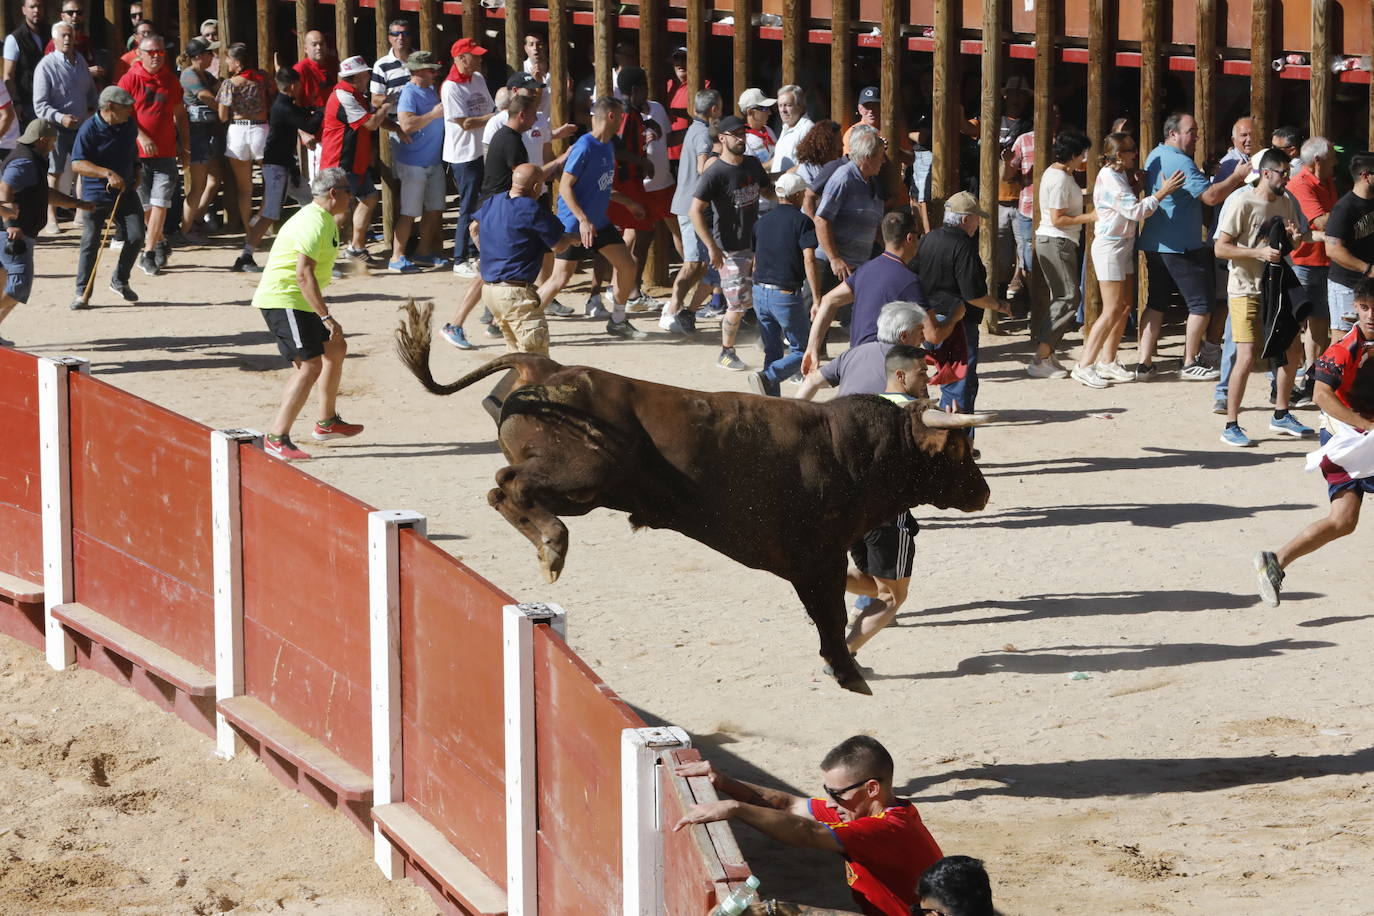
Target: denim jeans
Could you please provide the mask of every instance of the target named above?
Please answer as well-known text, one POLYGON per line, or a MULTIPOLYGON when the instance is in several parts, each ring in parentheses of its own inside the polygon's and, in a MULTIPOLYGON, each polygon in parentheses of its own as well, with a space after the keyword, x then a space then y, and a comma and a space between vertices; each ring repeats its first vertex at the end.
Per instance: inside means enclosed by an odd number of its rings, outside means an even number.
MULTIPOLYGON (((113 277, 121 282, 128 282, 135 261, 142 251, 145 236, 144 217, 137 195, 126 190, 120 202, 119 212, 114 216, 122 234, 124 244, 119 254, 113 277)), ((83 213, 84 222, 76 275, 76 295, 82 296, 94 268, 103 230, 113 208, 113 201, 98 205, 94 210, 83 213)))
POLYGON ((1328 279, 1327 291, 1331 334, 1333 341, 1337 340, 1352 328, 1353 323, 1345 317, 1354 314, 1354 292, 1352 288, 1328 279))
POLYGON ((1030 272, 1032 264, 1032 254, 1033 222, 1032 218, 1021 215, 1018 209, 1012 220, 1012 230, 1023 271, 1030 272))
POLYGON ((952 404, 957 405, 959 412, 970 413, 974 411, 979 385, 977 370, 980 333, 981 310, 971 310, 962 321, 968 345, 968 369, 964 378, 941 386, 939 405, 943 410, 952 404))
POLYGON ((753 302, 764 352, 764 367, 761 374, 770 393, 776 394, 781 382, 795 374, 800 366, 810 332, 809 314, 803 305, 799 290, 788 293, 755 283, 753 289, 753 302), (784 339, 788 348, 784 356, 784 339))
POLYGON ((1226 400, 1229 392, 1229 379, 1234 366, 1237 352, 1233 334, 1231 321, 1228 314, 1225 324, 1225 330, 1220 368, 1220 376, 1215 387, 1215 400, 1226 400))
POLYGON ((459 262, 478 256, 477 248, 469 236, 469 230, 479 199, 479 194, 484 178, 484 160, 480 158, 462 163, 449 163, 452 176, 457 190, 458 200, 458 212, 454 240, 454 261, 459 262))

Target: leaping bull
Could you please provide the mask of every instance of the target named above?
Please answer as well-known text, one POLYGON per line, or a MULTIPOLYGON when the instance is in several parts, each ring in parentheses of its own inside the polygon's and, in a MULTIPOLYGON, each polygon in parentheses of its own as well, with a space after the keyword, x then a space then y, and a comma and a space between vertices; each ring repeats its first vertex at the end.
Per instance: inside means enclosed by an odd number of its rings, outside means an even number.
POLYGON ((514 369, 513 384, 500 409, 497 438, 510 465, 498 471, 488 502, 535 545, 547 581, 556 582, 568 554, 568 531, 559 516, 580 516, 599 506, 627 512, 632 528, 665 528, 680 532, 747 566, 769 571, 791 583, 819 632, 820 652, 842 688, 872 694, 844 643, 847 548, 869 530, 918 504, 973 512, 985 508, 990 490, 974 461, 969 438, 950 429, 978 424, 980 417, 944 414, 923 401, 903 408, 876 396, 858 395, 817 403, 729 392, 701 392, 633 379, 585 366, 566 367, 544 356, 507 353, 449 384, 436 383, 429 368, 431 304, 419 310, 412 302, 396 335, 400 357, 429 392, 448 396, 496 373, 514 369))

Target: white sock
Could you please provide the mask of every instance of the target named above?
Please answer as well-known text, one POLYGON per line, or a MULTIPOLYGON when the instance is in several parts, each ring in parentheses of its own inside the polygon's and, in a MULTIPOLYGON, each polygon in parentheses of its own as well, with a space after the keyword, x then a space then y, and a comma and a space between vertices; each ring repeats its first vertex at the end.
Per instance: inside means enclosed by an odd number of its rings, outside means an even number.
POLYGON ((612 310, 612 320, 616 323, 620 323, 626 320, 626 303, 614 302, 612 310))

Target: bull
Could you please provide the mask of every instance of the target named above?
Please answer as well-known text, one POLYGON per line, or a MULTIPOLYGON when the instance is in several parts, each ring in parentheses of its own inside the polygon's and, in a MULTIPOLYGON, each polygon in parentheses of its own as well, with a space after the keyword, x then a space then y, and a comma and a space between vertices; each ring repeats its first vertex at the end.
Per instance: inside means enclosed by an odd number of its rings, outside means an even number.
POLYGON ((419 310, 411 303, 397 335, 398 354, 424 387, 435 395, 450 395, 496 373, 509 372, 498 420, 498 440, 509 465, 499 471, 487 501, 535 546, 546 580, 557 581, 568 555, 568 530, 559 517, 580 516, 600 506, 626 512, 632 528, 670 528, 749 567, 769 571, 792 584, 818 631, 821 655, 842 688, 872 694, 845 645, 847 548, 868 531, 918 504, 974 512, 985 508, 990 490, 973 458, 969 437, 952 429, 977 425, 981 417, 940 413, 923 400, 902 408, 878 396, 858 395, 817 403, 730 392, 701 392, 629 378, 590 367, 562 365, 542 355, 504 354, 449 384, 436 383, 429 367, 431 305, 419 310))

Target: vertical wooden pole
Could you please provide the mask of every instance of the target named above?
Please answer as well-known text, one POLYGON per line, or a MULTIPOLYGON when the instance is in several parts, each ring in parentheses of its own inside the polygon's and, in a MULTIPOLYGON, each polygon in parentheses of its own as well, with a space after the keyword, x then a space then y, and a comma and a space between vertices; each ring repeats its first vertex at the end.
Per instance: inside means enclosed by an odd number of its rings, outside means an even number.
MULTIPOLYGON (((661 102, 665 100, 667 72, 665 41, 665 25, 662 4, 652 3, 642 3, 640 10, 639 56, 649 84, 649 97, 661 102)), ((655 238, 646 256, 645 274, 649 282, 656 286, 665 286, 670 282, 669 265, 673 248, 671 237, 661 220, 654 229, 655 238)), ((666 131, 669 125, 663 123, 662 129, 666 131)))
MULTIPOLYGON (((104 42, 113 59, 124 52, 124 37, 118 3, 113 0, 106 0, 103 4, 92 1, 88 7, 88 17, 100 16, 99 31, 91 33, 93 41, 98 35, 104 42)), ((0 33, 8 33, 8 17, 5 11, 5 4, 0 3, 0 33)), ((94 30, 96 26, 94 20, 89 27, 94 30)), ((112 71, 106 77, 112 77, 112 71)))
MULTIPOLYGON (((1161 124, 1159 100, 1162 63, 1160 38, 1161 0, 1142 0, 1142 18, 1139 133, 1137 139, 1139 161, 1142 165, 1160 139, 1161 124)), ((1145 257, 1141 252, 1137 256, 1137 314, 1142 316, 1147 300, 1148 279, 1145 257)))
POLYGON ((753 78, 753 69, 754 33, 750 0, 734 0, 733 12, 734 24, 734 41, 733 86, 734 100, 725 107, 730 110, 737 110, 738 99, 745 90, 751 87, 753 78))
POLYGON ((524 58, 523 45, 525 30, 526 4, 525 0, 505 0, 505 16, 504 23, 505 53, 507 65, 515 69, 524 58))
POLYGON ((1251 45, 1251 90, 1252 94, 1251 115, 1255 125, 1256 136, 1267 141, 1276 125, 1271 119, 1273 78, 1272 61, 1275 57, 1272 20, 1272 0, 1252 0, 1251 45))
MULTIPOLYGON (((1106 100, 1106 69, 1108 65, 1108 39, 1112 33, 1107 0, 1090 0, 1090 20, 1093 24, 1089 36, 1087 80, 1088 90, 1086 129, 1092 144, 1089 154, 1087 172, 1089 190, 1095 185, 1102 148, 1102 140, 1108 128, 1104 104, 1106 100)), ((1084 297, 1085 309, 1084 337, 1100 316, 1102 304, 1101 292, 1090 255, 1085 258, 1086 268, 1084 297)), ((1083 250, 1090 253, 1095 223, 1086 225, 1083 237, 1083 250)))
POLYGON ((479 0, 463 0, 462 11, 463 36, 470 38, 482 44, 484 37, 484 30, 485 14, 479 0))
POLYGON ((596 93, 600 97, 610 96, 613 91, 613 72, 614 62, 612 53, 613 25, 611 18, 615 9, 610 0, 594 0, 593 5, 594 28, 593 45, 596 93))
POLYGON ((257 67, 267 73, 270 81, 274 72, 273 59, 275 48, 275 32, 277 0, 257 0, 256 55, 257 67))
MULTIPOLYGON (((989 292, 996 296, 1000 294, 1003 266, 999 261, 999 181, 1002 163, 1000 155, 1001 145, 999 141, 1001 119, 1000 88, 1003 82, 1003 5, 1001 0, 982 0, 982 37, 979 160, 979 207, 990 216, 982 222, 979 231, 979 250, 987 275, 989 292)), ((998 333, 998 313, 985 309, 982 326, 990 333, 998 333)))
POLYGON ((180 48, 184 49, 188 41, 198 33, 199 22, 195 20, 195 7, 184 4, 177 4, 177 33, 180 48))
POLYGON ((354 0, 334 0, 335 16, 335 39, 337 56, 340 62, 346 59, 353 54, 354 40, 354 0))
POLYGON ((295 0, 296 57, 298 61, 305 58, 305 35, 314 28, 313 24, 316 11, 315 0, 295 0))
POLYGON ((691 111, 695 96, 703 87, 703 78, 702 73, 705 49, 705 32, 707 20, 706 0, 687 0, 687 34, 686 38, 688 79, 689 83, 688 106, 691 111))
POLYGON ((784 84, 798 84, 800 79, 799 64, 804 38, 803 0, 783 0, 782 5, 783 32, 781 53, 782 57, 782 76, 784 84))
POLYGON ((928 205, 930 226, 938 226, 943 216, 943 201, 958 190, 958 132, 956 122, 959 112, 959 91, 957 15, 956 0, 935 0, 933 66, 931 200, 928 205))
POLYGON ((1039 191, 1045 170, 1050 165, 1050 155, 1054 134, 1053 128, 1054 82, 1054 22, 1058 4, 1056 0, 1036 0, 1036 56, 1034 69, 1035 100, 1034 121, 1037 140, 1035 147, 1033 184, 1036 191, 1033 218, 1038 227, 1040 215, 1039 191))
MULTIPOLYGON (((417 36, 417 47, 431 51, 438 59, 447 60, 447 48, 439 48, 438 22, 436 13, 442 13, 437 7, 440 0, 418 0, 418 18, 419 32, 417 36)), ((511 60, 523 60, 523 51, 511 60)))
POLYGON ((832 36, 830 89, 831 105, 831 118, 846 127, 855 120, 855 103, 852 88, 851 68, 853 40, 851 0, 831 0, 831 20, 832 36))
MULTIPOLYGON (((217 0, 216 7, 216 15, 218 26, 218 32, 221 49, 218 56, 220 63, 220 71, 218 75, 223 79, 227 70, 227 54, 223 52, 234 40, 231 22, 232 12, 232 0, 217 0)), ((121 8, 120 16, 124 15, 123 8, 121 8)))
POLYGON ((880 120, 883 135, 887 142, 890 160, 896 165, 900 165, 897 153, 901 146, 901 94, 902 54, 899 0, 883 0, 881 10, 881 45, 880 120))
POLYGON ((1217 58, 1216 19, 1216 9, 1215 0, 1196 0, 1196 29, 1194 91, 1194 115, 1199 127, 1199 135, 1194 157, 1199 166, 1211 160, 1218 147, 1216 136, 1218 130, 1215 100, 1215 63, 1217 58))
MULTIPOLYGON (((385 245, 390 249, 393 243, 393 230, 395 218, 397 183, 393 170, 393 154, 390 134, 382 129, 377 134, 377 150, 380 167, 382 236, 385 245)), ((392 0, 375 0, 374 15, 375 55, 371 58, 374 62, 389 52, 388 30, 393 11, 392 0)), ((263 0, 270 3, 275 0, 263 0)))
POLYGON ((1311 31, 1312 35, 1310 91, 1310 117, 1309 136, 1329 136, 1330 121, 1331 75, 1330 65, 1332 57, 1329 30, 1329 0, 1311 0, 1311 31))
MULTIPOLYGON (((552 124, 556 127, 570 122, 571 115, 571 100, 569 94, 567 49, 570 41, 566 0, 548 0, 549 13, 547 50, 549 58, 549 86, 552 124)), ((560 140, 556 146, 560 151, 567 141, 560 140)))

